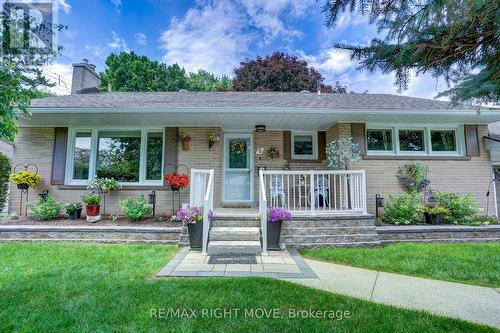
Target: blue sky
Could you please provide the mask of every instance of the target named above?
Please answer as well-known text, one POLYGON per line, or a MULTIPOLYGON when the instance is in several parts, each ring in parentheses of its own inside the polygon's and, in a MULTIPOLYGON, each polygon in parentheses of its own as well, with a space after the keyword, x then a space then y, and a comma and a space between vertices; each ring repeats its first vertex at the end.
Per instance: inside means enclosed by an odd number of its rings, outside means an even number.
MULTIPOLYGON (((169 64, 176 62, 189 71, 203 68, 218 74, 232 75, 234 68, 244 59, 269 54, 276 50, 292 53, 304 59, 322 73, 328 83, 332 84, 338 80, 348 86, 348 90, 363 92, 367 90, 372 93, 397 93, 392 76, 358 71, 357 64, 349 59, 348 54, 332 49, 333 42, 343 42, 354 44, 365 44, 376 35, 376 29, 359 16, 348 14, 343 15, 334 29, 324 26, 324 16, 321 12, 321 1, 311 0, 201 0, 194 1, 182 0, 57 0, 59 4, 59 22, 68 26, 68 30, 59 35, 59 41, 65 48, 55 64, 48 66, 47 70, 60 74, 67 84, 71 79, 71 64, 85 58, 96 64, 99 71, 104 70, 106 57, 113 52, 132 51, 169 64)), ((404 95, 431 98, 437 94, 436 86, 440 91, 445 88, 442 80, 437 81, 426 74, 413 79, 404 95)), ((64 86, 56 92, 64 93, 64 86)))

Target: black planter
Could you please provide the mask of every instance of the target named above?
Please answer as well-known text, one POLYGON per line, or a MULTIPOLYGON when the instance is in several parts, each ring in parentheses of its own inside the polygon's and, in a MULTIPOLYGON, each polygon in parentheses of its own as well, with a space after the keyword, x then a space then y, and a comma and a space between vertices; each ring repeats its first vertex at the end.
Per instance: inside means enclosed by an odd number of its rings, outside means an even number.
POLYGON ((29 188, 29 185, 28 184, 20 183, 21 184, 17 184, 17 188, 21 190, 25 190, 29 188))
POLYGON ((68 218, 73 220, 77 219, 77 211, 75 211, 71 213, 68 213, 68 218))
POLYGON ((82 209, 84 208, 79 208, 78 210, 77 208, 76 217, 78 219, 82 218, 81 217, 82 209))
POLYGON ((203 223, 201 222, 197 222, 199 223, 188 223, 188 229, 190 244, 190 248, 193 249, 201 249, 202 247, 203 227, 203 223))
POLYGON ((424 213, 425 221, 427 224, 431 224, 435 225, 440 224, 443 218, 443 214, 434 214, 424 213))
POLYGON ((180 190, 180 188, 178 187, 176 187, 172 185, 169 187, 171 187, 171 191, 174 192, 179 192, 180 190))
POLYGON ((280 250, 280 239, 282 223, 281 221, 279 222, 268 222, 267 225, 267 245, 269 250, 280 250))

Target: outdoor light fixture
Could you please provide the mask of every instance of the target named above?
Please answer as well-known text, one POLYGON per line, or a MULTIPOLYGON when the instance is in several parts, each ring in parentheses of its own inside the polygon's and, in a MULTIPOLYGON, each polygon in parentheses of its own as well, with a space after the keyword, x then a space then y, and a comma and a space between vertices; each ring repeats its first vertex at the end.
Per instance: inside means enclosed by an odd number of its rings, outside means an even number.
POLYGON ((375 196, 376 204, 376 216, 377 220, 379 216, 379 208, 383 208, 384 206, 384 199, 380 194, 376 194, 375 196))
POLYGON ((152 204, 153 206, 153 216, 155 216, 156 197, 156 192, 154 190, 148 195, 149 197, 149 204, 152 204))
POLYGON ((49 192, 48 190, 44 190, 44 191, 38 194, 38 195, 42 201, 46 200, 49 192))
POLYGON ((262 133, 260 132, 265 132, 266 128, 266 126, 264 125, 256 125, 255 128, 256 132, 262 133))

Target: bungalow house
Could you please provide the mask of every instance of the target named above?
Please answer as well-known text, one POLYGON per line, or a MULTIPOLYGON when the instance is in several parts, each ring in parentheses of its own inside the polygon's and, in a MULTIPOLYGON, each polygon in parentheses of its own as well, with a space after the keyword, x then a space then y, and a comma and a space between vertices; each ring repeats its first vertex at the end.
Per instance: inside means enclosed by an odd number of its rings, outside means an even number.
MULTIPOLYGON (((447 102, 385 94, 321 94, 313 92, 187 92, 133 93, 95 92, 100 78, 92 66, 85 62, 74 65, 72 95, 35 99, 30 106, 31 116, 20 121, 20 130, 14 144, 13 163, 36 163, 43 180, 38 191, 47 190, 62 202, 78 201, 85 192, 88 180, 96 176, 112 176, 121 182, 123 189, 107 198, 106 213, 120 213, 119 199, 156 190, 158 210, 172 211, 170 187, 164 181, 163 174, 176 170, 191 173, 191 187, 180 192, 180 204, 203 205, 225 214, 256 211, 270 205, 285 207, 298 216, 324 218, 328 216, 370 216, 375 213, 376 194, 386 197, 405 191, 396 176, 399 167, 410 162, 419 162, 428 165, 432 190, 471 193, 488 214, 496 215, 496 205, 488 202, 487 192, 492 178, 492 165, 489 151, 485 149, 483 137, 488 136, 488 124, 500 120, 500 109, 451 108, 447 102), (351 137, 362 149, 362 160, 346 171, 329 170, 325 150, 327 143, 342 137, 351 137), (175 140, 179 135, 190 136, 190 141, 183 145, 175 140)), ((14 190, 11 197, 11 210, 19 209, 19 192, 14 190)))

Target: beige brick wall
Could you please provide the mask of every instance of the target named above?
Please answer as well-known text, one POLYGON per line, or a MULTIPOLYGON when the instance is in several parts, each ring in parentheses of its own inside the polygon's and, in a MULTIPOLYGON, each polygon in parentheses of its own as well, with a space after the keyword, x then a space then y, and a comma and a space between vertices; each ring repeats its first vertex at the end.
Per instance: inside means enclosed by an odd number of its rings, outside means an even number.
MULTIPOLYGON (((418 162, 429 165, 431 186, 434 190, 470 193, 481 203, 481 208, 486 208, 486 193, 491 174, 490 155, 481 144, 481 156, 470 160, 423 160, 418 162)), ((80 201, 80 197, 86 190, 69 190, 50 185, 54 132, 54 128, 22 128, 15 142, 13 165, 20 163, 35 163, 39 166, 42 183, 37 190, 30 190, 30 203, 34 200, 37 194, 46 188, 58 200, 66 202, 80 201)), ((215 191, 214 200, 215 207, 220 207, 221 201, 222 157, 223 148, 222 141, 209 150, 208 145, 208 134, 215 132, 222 136, 220 128, 193 128, 179 128, 191 136, 192 140, 188 151, 178 150, 178 163, 186 165, 191 168, 215 169, 215 191)), ((397 194, 405 191, 395 176, 399 166, 412 161, 404 160, 363 160, 352 169, 365 169, 367 174, 367 192, 369 212, 374 213, 374 197, 377 192, 386 197, 391 194, 397 194)), ((267 131, 263 133, 254 133, 254 205, 258 204, 258 165, 265 165, 268 170, 282 170, 286 163, 283 157, 283 131, 267 131), (274 146, 280 151, 280 158, 269 159, 263 155, 255 155, 257 148, 264 148, 264 150, 274 146)), ((122 190, 108 196, 106 213, 120 213, 119 200, 142 193, 147 195, 151 190, 122 190)), ((338 124, 327 130, 327 143, 340 135, 350 136, 350 124, 338 124)), ((158 190, 158 212, 164 212, 171 209, 171 191, 158 190)), ((294 162, 289 164, 291 170, 327 169, 326 161, 322 163, 298 163, 294 162)), ((11 211, 19 211, 19 190, 13 189, 11 197, 11 211)), ((189 203, 189 187, 182 192, 181 202, 189 203)), ((487 126, 480 126, 480 137, 487 134, 487 126)), ((490 214, 494 209, 494 197, 490 200, 490 214)))
MULTIPOLYGON (((375 209, 375 194, 379 193, 384 197, 401 193, 406 190, 399 182, 396 175, 399 166, 409 163, 416 162, 424 164, 429 167, 429 178, 431 182, 430 186, 434 190, 445 192, 454 192, 462 194, 471 193, 475 199, 479 201, 481 206, 486 214, 487 199, 486 194, 489 183, 492 177, 492 172, 489 152, 485 150, 482 141, 482 137, 488 134, 488 126, 478 126, 479 136, 481 139, 480 150, 480 157, 472 158, 469 160, 381 160, 363 160, 358 164, 352 167, 352 169, 364 169, 366 173, 368 206, 369 212, 374 213, 375 209)), ((327 131, 327 136, 338 137, 337 135, 350 136, 350 124, 337 124, 327 131)), ((490 214, 495 214, 494 199, 493 196, 490 200, 490 214)))
MULTIPOLYGON (((21 128, 16 138, 13 159, 13 165, 20 163, 26 164, 31 163, 36 163, 39 168, 39 173, 42 177, 42 181, 37 189, 30 189, 29 194, 29 202, 33 203, 39 193, 46 189, 54 196, 56 200, 66 202, 81 202, 81 196, 87 192, 85 189, 61 189, 58 185, 50 185, 54 136, 54 128, 21 128)), ((112 213, 121 214, 121 209, 118 202, 130 196, 136 196, 142 193, 147 197, 151 190, 136 190, 122 189, 106 196, 106 213, 110 214, 112 213)), ((171 192, 164 190, 157 190, 157 213, 171 211, 171 192)), ((19 191, 13 186, 10 202, 10 212, 19 212, 19 191)), ((201 145, 200 140, 200 136, 191 131, 190 133, 194 138, 189 154, 195 157, 197 150, 196 145, 201 145)), ((184 199, 189 196, 189 189, 185 189, 183 195, 183 202, 190 202, 184 199)), ((208 143, 206 143, 206 148, 208 151, 208 143)), ((179 156, 187 156, 184 153, 179 156)), ((201 166, 205 162, 199 162, 201 166)))
MULTIPOLYGON (((221 191, 222 136, 220 128, 179 128, 179 132, 184 132, 190 135, 192 139, 191 141, 189 150, 183 151, 179 144, 178 159, 178 163, 186 165, 191 169, 214 169, 215 180, 214 193, 214 207, 220 207, 221 191), (221 142, 216 143, 210 150, 208 144, 208 135, 215 132, 221 136, 221 142)), ((189 187, 183 190, 181 197, 181 202, 185 203, 189 203, 189 187)), ((183 167, 179 171, 185 172, 183 167)))

